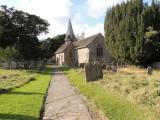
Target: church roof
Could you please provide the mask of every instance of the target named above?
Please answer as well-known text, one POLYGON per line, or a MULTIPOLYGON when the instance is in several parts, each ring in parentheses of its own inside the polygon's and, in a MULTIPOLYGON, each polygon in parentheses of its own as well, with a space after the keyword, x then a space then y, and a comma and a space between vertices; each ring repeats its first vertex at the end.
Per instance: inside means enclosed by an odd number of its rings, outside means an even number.
POLYGON ((61 45, 55 53, 55 54, 58 53, 64 52, 64 50, 70 45, 68 44, 64 44, 62 45, 61 45))
POLYGON ((86 38, 82 40, 76 41, 73 43, 75 47, 75 49, 83 48, 86 47, 99 36, 103 36, 101 35, 103 34, 99 33, 97 34, 96 34, 87 38, 86 38))
MULTIPOLYGON (((85 38, 85 39, 73 42, 70 43, 74 43, 73 44, 75 48, 76 49, 85 48, 86 47, 98 37, 101 36, 102 37, 104 36, 100 33, 96 34, 87 38, 85 38)), ((67 47, 68 47, 69 43, 68 44, 64 44, 54 53, 59 53, 64 52, 67 47)))

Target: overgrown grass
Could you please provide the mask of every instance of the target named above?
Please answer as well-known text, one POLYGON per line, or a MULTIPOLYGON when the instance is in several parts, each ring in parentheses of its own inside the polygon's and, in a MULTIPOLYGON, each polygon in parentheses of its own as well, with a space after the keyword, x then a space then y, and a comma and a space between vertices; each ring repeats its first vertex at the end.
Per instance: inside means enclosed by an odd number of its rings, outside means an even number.
POLYGON ((9 90, 14 88, 19 87, 35 79, 36 78, 36 74, 30 74, 30 72, 25 70, 10 70, 0 69, 0 91, 2 91, 2 92, 6 90, 9 90))
POLYGON ((63 68, 63 69, 65 73, 69 78, 72 84, 77 87, 80 92, 84 95, 88 97, 90 101, 94 102, 96 105, 98 107, 103 110, 103 111, 107 117, 111 120, 159 120, 153 115, 155 114, 149 111, 150 110, 143 109, 137 105, 134 104, 129 101, 123 96, 114 91, 110 91, 106 89, 100 84, 96 83, 98 82, 89 83, 85 83, 85 80, 83 74, 75 69, 63 68))
MULTIPOLYGON (((18 88, 16 88, 10 91, 3 94, 0 94, 0 120, 38 120, 40 112, 43 102, 44 97, 50 81, 51 77, 52 68, 50 68, 48 67, 44 73, 29 72, 25 74, 28 74, 36 76, 36 80, 32 81, 25 85, 18 88)), ((19 74, 23 75, 25 71, 21 71, 23 72, 19 72, 19 74)))

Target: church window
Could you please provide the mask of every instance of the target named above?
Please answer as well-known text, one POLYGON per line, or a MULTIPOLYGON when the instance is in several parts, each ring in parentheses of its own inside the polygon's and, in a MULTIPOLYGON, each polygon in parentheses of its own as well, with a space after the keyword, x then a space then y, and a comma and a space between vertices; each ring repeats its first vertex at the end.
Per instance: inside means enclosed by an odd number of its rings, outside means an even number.
POLYGON ((97 57, 103 57, 103 47, 100 45, 98 45, 97 50, 97 57))

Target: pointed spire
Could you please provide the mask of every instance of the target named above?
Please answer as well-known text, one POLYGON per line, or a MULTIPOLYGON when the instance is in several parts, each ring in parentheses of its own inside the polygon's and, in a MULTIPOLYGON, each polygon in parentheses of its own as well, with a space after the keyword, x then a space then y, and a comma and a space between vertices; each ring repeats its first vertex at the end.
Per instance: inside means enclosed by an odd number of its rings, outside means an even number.
POLYGON ((71 22, 71 20, 69 18, 68 26, 65 38, 65 43, 67 43, 71 42, 76 41, 76 40, 73 30, 71 22))

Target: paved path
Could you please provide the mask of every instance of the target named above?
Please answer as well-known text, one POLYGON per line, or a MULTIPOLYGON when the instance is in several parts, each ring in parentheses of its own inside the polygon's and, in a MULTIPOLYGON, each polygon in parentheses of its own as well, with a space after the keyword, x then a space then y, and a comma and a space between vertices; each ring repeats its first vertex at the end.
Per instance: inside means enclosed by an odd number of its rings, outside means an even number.
POLYGON ((44 118, 43 116, 43 120, 91 120, 91 116, 89 112, 88 111, 87 107, 81 98, 81 97, 70 84, 67 78, 63 73, 64 72, 57 70, 59 69, 54 68, 54 72, 53 77, 51 82, 50 87, 48 91, 48 95, 46 100, 44 118))

